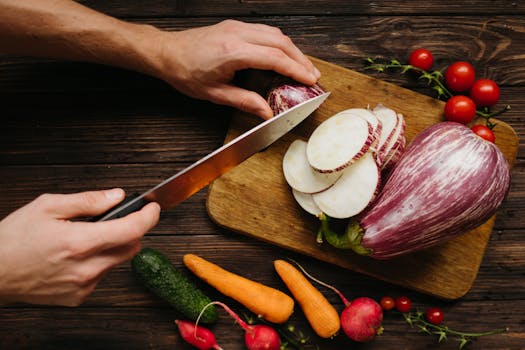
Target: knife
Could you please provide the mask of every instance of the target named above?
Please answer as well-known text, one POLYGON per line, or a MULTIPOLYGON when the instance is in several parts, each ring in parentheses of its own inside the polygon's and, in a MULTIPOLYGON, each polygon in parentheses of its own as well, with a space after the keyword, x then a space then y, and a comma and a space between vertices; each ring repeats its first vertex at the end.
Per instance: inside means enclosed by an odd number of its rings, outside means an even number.
POLYGON ((94 221, 104 221, 122 217, 139 210, 149 202, 157 202, 164 209, 171 208, 191 196, 229 170, 259 151, 263 150, 291 130, 316 110, 326 99, 330 95, 329 91, 299 104, 261 123, 184 169, 143 193, 128 197, 106 213, 91 220, 94 221))

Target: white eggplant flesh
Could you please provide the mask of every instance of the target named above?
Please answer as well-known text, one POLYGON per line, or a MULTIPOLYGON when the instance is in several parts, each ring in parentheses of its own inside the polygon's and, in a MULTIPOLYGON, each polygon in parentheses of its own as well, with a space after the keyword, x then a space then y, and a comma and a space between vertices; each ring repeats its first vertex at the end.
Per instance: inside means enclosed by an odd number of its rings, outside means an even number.
POLYGON ((309 164, 318 171, 323 173, 327 173, 340 171, 357 160, 365 154, 369 148, 372 142, 372 126, 368 122, 361 118, 356 118, 350 115, 344 114, 337 114, 323 121, 314 131, 309 138, 307 145, 307 156, 309 164))
POLYGON ((381 161, 382 159, 381 154, 385 153, 385 149, 394 136, 394 134, 398 125, 399 119, 396 112, 392 109, 388 108, 381 104, 378 104, 373 110, 373 112, 380 121, 381 121, 382 127, 381 133, 376 147, 376 159, 379 165, 381 165, 381 161))
POLYGON ((337 114, 347 114, 355 116, 363 119, 369 122, 372 127, 372 141, 371 148, 375 148, 379 140, 382 128, 382 124, 375 114, 369 109, 365 108, 350 108, 337 114))
POLYGON ((340 219, 352 217, 362 212, 375 197, 380 185, 380 171, 371 152, 367 152, 364 156, 344 170, 342 175, 333 186, 326 190, 312 195, 314 201, 323 213, 331 217, 340 219))
POLYGON ((315 193, 325 190, 334 184, 341 175, 341 172, 325 173, 320 173, 310 166, 306 154, 307 143, 302 140, 298 139, 291 143, 284 156, 282 164, 285 178, 289 186, 298 191, 306 193, 315 193))
POLYGON ((388 158, 392 158, 392 153, 400 147, 400 143, 403 143, 406 126, 406 123, 402 114, 396 112, 397 121, 394 129, 391 136, 390 140, 382 147, 378 151, 377 156, 378 162, 383 168, 385 162, 388 158))
POLYGON ((317 216, 321 215, 322 211, 318 206, 313 199, 313 195, 311 194, 298 191, 292 188, 292 193, 296 201, 300 206, 303 209, 310 214, 317 216))
POLYGON ((510 184, 510 171, 508 162, 497 146, 475 135, 467 126, 452 122, 443 122, 434 125, 421 132, 412 142, 392 170, 377 199, 360 217, 358 225, 349 228, 345 234, 346 242, 338 242, 341 247, 350 248, 378 259, 388 259, 430 247, 446 241, 477 227, 494 215, 507 194, 510 184))
POLYGON ((395 166, 401 157, 405 150, 406 144, 406 139, 403 137, 401 137, 396 144, 395 148, 390 150, 388 154, 386 159, 383 162, 380 167, 382 172, 387 172, 395 166))

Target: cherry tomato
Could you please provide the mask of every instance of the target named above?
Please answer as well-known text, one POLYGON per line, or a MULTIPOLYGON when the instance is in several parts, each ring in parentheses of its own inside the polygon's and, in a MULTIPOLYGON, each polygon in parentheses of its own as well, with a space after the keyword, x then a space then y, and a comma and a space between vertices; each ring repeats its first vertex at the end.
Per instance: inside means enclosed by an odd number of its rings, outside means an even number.
POLYGON ((487 79, 478 79, 473 85, 470 91, 470 96, 475 103, 479 107, 489 107, 495 105, 498 101, 500 97, 500 90, 497 84, 493 80, 487 79))
POLYGON ((395 302, 393 298, 389 296, 385 296, 380 299, 380 304, 383 310, 392 310, 395 306, 395 302))
POLYGON ((445 118, 450 121, 458 122, 463 124, 467 124, 473 120, 476 114, 476 106, 473 100, 466 96, 461 95, 457 95, 452 97, 446 102, 445 109, 445 118))
POLYGON ((409 298, 405 296, 400 296, 396 298, 395 302, 395 306, 398 311, 403 313, 407 313, 410 311, 411 307, 411 302, 409 298))
POLYGON ((427 321, 435 325, 438 325, 442 323, 444 318, 444 314, 442 310, 436 307, 430 307, 426 312, 426 317, 427 321))
POLYGON ((445 79, 445 83, 447 87, 456 92, 461 92, 468 91, 472 86, 475 80, 475 69, 470 63, 462 61, 458 61, 450 65, 446 70, 444 75, 445 79))
POLYGON ((412 52, 409 57, 409 64, 415 67, 426 71, 430 70, 433 64, 433 57, 430 51, 426 49, 422 48, 418 48, 413 51, 412 52))
POLYGON ((478 124, 475 125, 470 129, 477 135, 482 138, 490 142, 495 143, 495 135, 493 131, 488 127, 484 125, 478 124))

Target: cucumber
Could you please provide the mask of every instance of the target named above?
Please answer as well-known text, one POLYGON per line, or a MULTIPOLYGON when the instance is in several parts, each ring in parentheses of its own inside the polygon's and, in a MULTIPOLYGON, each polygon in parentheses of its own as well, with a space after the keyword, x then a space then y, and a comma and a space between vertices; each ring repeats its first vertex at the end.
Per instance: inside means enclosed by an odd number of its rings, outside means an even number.
MULTIPOLYGON (((212 301, 171 263, 167 257, 159 251, 152 248, 145 247, 132 259, 131 264, 134 274, 143 285, 157 296, 166 301, 184 316, 192 321, 196 321, 202 309, 212 301)), ((218 317, 218 312, 214 305, 210 305, 203 313, 199 321, 205 323, 213 323, 217 321, 218 317)))

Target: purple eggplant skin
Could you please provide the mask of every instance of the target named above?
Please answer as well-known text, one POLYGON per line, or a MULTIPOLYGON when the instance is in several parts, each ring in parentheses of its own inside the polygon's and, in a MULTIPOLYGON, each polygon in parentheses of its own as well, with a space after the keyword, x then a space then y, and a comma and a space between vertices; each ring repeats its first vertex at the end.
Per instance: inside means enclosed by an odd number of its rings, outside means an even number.
POLYGON ((388 259, 433 246, 469 231, 482 224, 494 214, 506 196, 510 186, 510 168, 507 160, 496 145, 477 136, 467 126, 453 122, 441 122, 426 129, 415 138, 393 169, 375 203, 360 217, 357 235, 360 252, 367 251, 369 256, 379 259, 388 259))
POLYGON ((308 100, 324 93, 324 89, 318 84, 316 84, 309 86, 294 82, 290 82, 279 85, 271 89, 268 94, 267 101, 275 115, 277 115, 300 103, 308 100))

